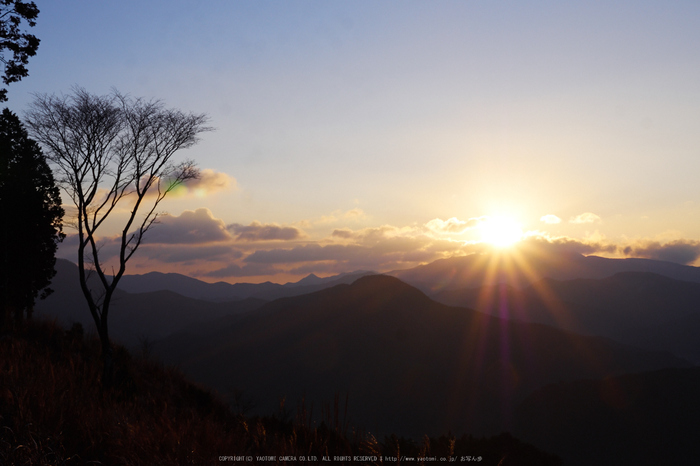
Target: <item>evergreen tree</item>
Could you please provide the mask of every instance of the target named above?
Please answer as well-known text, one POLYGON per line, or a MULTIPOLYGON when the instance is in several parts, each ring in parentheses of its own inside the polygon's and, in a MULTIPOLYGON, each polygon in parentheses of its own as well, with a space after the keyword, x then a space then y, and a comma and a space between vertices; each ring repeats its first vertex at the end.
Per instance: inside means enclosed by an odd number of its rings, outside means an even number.
POLYGON ((56 185, 51 171, 41 150, 36 142, 29 138, 26 130, 16 115, 6 108, 0 116, 0 265, 0 327, 9 325, 13 315, 16 321, 21 321, 25 312, 30 318, 35 300, 43 289, 42 298, 51 291, 47 288, 54 274, 56 244, 63 239, 62 226, 63 211, 59 190, 56 185))
MULTIPOLYGON (((26 32, 23 27, 25 22, 30 27, 35 26, 39 11, 34 2, 27 2, 20 0, 0 0, 0 61, 5 66, 1 77, 3 82, 7 85, 13 82, 17 82, 28 75, 27 65, 29 57, 34 56, 39 46, 40 40, 35 36, 26 32)), ((0 102, 7 101, 7 89, 3 88, 0 91, 0 102)))

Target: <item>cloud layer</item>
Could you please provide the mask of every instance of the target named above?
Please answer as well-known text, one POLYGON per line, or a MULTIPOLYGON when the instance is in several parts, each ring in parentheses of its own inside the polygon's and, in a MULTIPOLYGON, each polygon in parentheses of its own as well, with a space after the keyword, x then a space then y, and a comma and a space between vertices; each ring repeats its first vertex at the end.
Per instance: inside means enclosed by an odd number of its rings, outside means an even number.
POLYGON ((289 241, 298 239, 303 236, 301 230, 294 227, 284 227, 274 224, 262 224, 259 222, 254 222, 249 225, 232 224, 227 227, 229 231, 233 232, 236 236, 236 241, 289 241))
POLYGON ((215 218, 210 210, 205 208, 200 208, 195 211, 186 211, 177 217, 167 214, 159 216, 157 222, 152 228, 147 237, 148 243, 171 244, 199 244, 226 241, 232 239, 223 221, 215 218))
MULTIPOLYGON (((354 229, 347 227, 328 229, 325 234, 312 237, 295 226, 273 224, 254 221, 247 225, 235 223, 227 225, 205 207, 185 212, 177 216, 162 214, 131 263, 130 273, 153 270, 174 271, 204 278, 237 280, 243 277, 250 277, 258 281, 280 277, 290 278, 310 273, 329 274, 361 270, 384 272, 412 267, 444 258, 486 251, 493 247, 469 237, 489 218, 484 216, 461 220, 455 217, 444 220, 436 218, 422 225, 399 227, 388 225, 354 229)), ((554 237, 540 231, 529 231, 516 247, 546 255, 591 254, 619 257, 638 257, 689 264, 700 260, 700 241, 676 240, 664 242, 644 240, 629 240, 623 243, 612 243, 599 234, 580 240, 562 236, 554 237)), ((119 250, 119 236, 101 238, 101 260, 105 263, 115 258, 119 250)), ((61 256, 75 260, 77 237, 71 234, 61 246, 61 256)), ((573 223, 590 223, 600 221, 600 217, 589 212, 572 218, 573 223)), ((560 218, 550 214, 540 218, 544 223, 555 223, 560 218)))
POLYGON ((678 240, 663 244, 654 241, 642 242, 638 244, 624 247, 622 251, 626 256, 652 259, 673 262, 686 265, 690 265, 700 258, 700 241, 682 240, 678 240))

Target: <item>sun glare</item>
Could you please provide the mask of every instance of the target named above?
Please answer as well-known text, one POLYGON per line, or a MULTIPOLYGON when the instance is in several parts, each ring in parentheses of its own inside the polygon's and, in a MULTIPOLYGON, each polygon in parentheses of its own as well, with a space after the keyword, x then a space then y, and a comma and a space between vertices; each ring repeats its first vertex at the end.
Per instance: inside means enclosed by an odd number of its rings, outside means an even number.
POLYGON ((522 239, 523 232, 519 224, 511 218, 500 216, 491 216, 480 224, 482 241, 489 243, 497 247, 502 248, 511 246, 522 239))

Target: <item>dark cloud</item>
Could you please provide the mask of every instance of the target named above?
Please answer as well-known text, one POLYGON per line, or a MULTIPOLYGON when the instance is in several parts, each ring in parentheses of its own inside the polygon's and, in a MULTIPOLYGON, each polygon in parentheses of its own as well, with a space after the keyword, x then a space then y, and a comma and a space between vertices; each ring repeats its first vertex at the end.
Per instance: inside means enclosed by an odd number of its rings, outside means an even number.
POLYGON ((150 244, 199 244, 231 240, 231 236, 226 229, 225 223, 221 220, 214 218, 209 209, 200 208, 195 211, 185 211, 179 216, 174 216, 167 214, 158 217, 158 221, 145 237, 145 241, 150 244))
POLYGON ((206 245, 202 246, 198 245, 180 245, 176 246, 166 245, 146 245, 138 252, 150 259, 155 259, 167 263, 190 262, 201 260, 214 260, 216 261, 237 259, 242 257, 243 253, 226 245, 206 245))
MULTIPOLYGON (((103 263, 118 256, 120 251, 120 235, 113 237, 98 238, 97 243, 99 254, 99 261, 103 263)), ((78 234, 67 235, 59 245, 57 252, 57 257, 67 259, 77 263, 78 261, 78 254, 79 238, 78 234)), ((92 257, 88 246, 85 254, 86 262, 92 257)))
POLYGON ((347 264, 343 262, 317 262, 313 263, 307 263, 299 267, 293 268, 287 272, 294 275, 307 275, 311 273, 318 274, 335 274, 344 273, 355 270, 348 270, 347 264))
MULTIPOLYGON (((445 257, 445 251, 455 251, 461 247, 461 243, 443 241, 439 245, 425 237, 407 237, 397 236, 383 239, 370 244, 354 244, 346 245, 336 244, 322 245, 315 243, 297 246, 289 249, 278 248, 269 250, 257 250, 243 260, 247 263, 274 264, 297 264, 297 268, 303 267, 303 263, 330 263, 341 264, 337 267, 322 266, 324 271, 344 271, 358 269, 384 270, 409 266, 445 257)), ((312 270, 310 265, 308 270, 312 270)))
POLYGON ((617 252, 618 248, 616 245, 593 241, 581 241, 566 237, 559 237, 551 238, 540 236, 532 236, 524 240, 517 245, 518 249, 533 253, 538 253, 544 255, 559 255, 563 256, 572 255, 589 255, 597 253, 606 253, 613 254, 617 252))
POLYGON ((247 264, 242 267, 235 264, 231 264, 227 266, 207 273, 199 275, 201 276, 218 278, 235 277, 247 277, 254 276, 273 275, 283 273, 283 271, 277 269, 272 266, 265 264, 247 264))
POLYGON ((669 243, 662 244, 658 242, 647 242, 642 244, 623 247, 622 252, 628 256, 652 259, 677 263, 687 265, 694 263, 700 256, 700 241, 682 240, 677 240, 669 243))
POLYGON ((357 251, 361 248, 356 245, 345 246, 343 245, 334 245, 322 246, 316 243, 299 246, 289 249, 258 250, 245 258, 245 262, 254 263, 265 263, 272 264, 306 262, 315 261, 338 260, 346 260, 351 251, 357 251))
POLYGON ((354 236, 353 231, 349 229, 344 228, 342 229, 336 229, 332 232, 332 236, 335 237, 346 239, 350 239, 354 236))
POLYGON ((238 224, 228 225, 227 229, 237 235, 236 241, 269 241, 273 240, 282 241, 286 241, 298 239, 302 236, 302 232, 296 228, 292 227, 283 227, 273 224, 262 224, 258 222, 254 222, 247 226, 238 224))

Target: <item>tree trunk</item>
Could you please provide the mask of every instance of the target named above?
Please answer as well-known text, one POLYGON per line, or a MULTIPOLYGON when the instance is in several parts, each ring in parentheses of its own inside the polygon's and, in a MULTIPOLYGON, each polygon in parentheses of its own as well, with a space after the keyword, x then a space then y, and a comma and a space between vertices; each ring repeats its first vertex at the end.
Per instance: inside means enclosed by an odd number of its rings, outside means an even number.
POLYGON ((102 389, 108 389, 112 387, 114 383, 114 369, 113 350, 108 337, 103 338, 100 334, 101 342, 101 347, 103 367, 102 380, 102 389))

